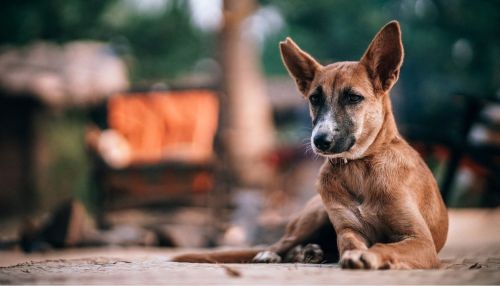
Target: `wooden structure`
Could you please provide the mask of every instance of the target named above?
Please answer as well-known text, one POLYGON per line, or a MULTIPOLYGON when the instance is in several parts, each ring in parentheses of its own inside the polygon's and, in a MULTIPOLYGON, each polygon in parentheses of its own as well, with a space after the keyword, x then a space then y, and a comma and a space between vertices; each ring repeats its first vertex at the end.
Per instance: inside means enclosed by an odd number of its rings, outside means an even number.
POLYGON ((214 191, 215 183, 217 157, 214 151, 214 142, 218 125, 218 94, 210 90, 191 89, 187 90, 152 92, 138 92, 122 93, 112 97, 102 106, 92 112, 92 121, 102 129, 109 129, 115 131, 124 139, 128 149, 124 156, 129 156, 124 165, 114 166, 106 158, 106 152, 114 152, 95 144, 89 143, 89 149, 94 159, 93 181, 99 185, 97 189, 103 209, 117 208, 150 204, 180 203, 207 205, 208 194, 214 191))

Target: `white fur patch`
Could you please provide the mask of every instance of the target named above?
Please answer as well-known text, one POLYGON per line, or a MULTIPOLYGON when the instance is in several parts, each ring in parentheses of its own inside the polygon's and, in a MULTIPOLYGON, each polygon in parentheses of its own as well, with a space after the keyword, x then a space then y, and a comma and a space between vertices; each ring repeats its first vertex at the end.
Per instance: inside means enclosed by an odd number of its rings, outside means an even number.
POLYGON ((270 251, 264 251, 257 253, 257 254, 252 261, 256 263, 277 263, 281 262, 282 259, 281 258, 277 253, 270 251))

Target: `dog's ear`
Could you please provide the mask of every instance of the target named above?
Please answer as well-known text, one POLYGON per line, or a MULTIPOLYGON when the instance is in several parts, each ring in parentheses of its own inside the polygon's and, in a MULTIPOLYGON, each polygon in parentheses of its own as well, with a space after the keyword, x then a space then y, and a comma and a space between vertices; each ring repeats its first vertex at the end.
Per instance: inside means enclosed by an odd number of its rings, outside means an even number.
POLYGON ((308 91, 312 82, 317 71, 321 66, 317 61, 308 54, 300 49, 291 38, 287 37, 285 41, 280 42, 280 49, 281 55, 283 62, 287 69, 289 73, 295 80, 298 88, 301 93, 305 95, 308 91))
POLYGON ((379 89, 385 92, 390 90, 390 89, 396 82, 399 76, 400 68, 402 64, 404 55, 403 47, 401 37, 401 32, 399 24, 397 21, 391 21, 382 28, 373 39, 360 61, 366 67, 372 81, 373 81, 375 88, 379 89))

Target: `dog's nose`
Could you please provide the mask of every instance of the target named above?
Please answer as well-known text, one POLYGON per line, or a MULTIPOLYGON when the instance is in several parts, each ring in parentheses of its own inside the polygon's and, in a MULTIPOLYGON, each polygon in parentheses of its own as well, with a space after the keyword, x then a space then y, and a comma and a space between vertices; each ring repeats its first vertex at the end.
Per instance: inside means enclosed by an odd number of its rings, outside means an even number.
POLYGON ((333 141, 331 136, 330 136, 326 133, 321 133, 314 136, 313 141, 314 145, 320 150, 322 151, 326 151, 330 148, 333 141))

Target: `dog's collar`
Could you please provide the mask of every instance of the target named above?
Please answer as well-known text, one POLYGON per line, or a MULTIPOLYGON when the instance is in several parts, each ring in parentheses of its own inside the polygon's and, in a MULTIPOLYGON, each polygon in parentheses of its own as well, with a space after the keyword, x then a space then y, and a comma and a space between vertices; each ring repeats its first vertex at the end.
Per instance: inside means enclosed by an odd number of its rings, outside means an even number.
POLYGON ((328 160, 330 164, 334 167, 337 167, 345 165, 348 163, 348 159, 346 158, 329 158, 328 160))

